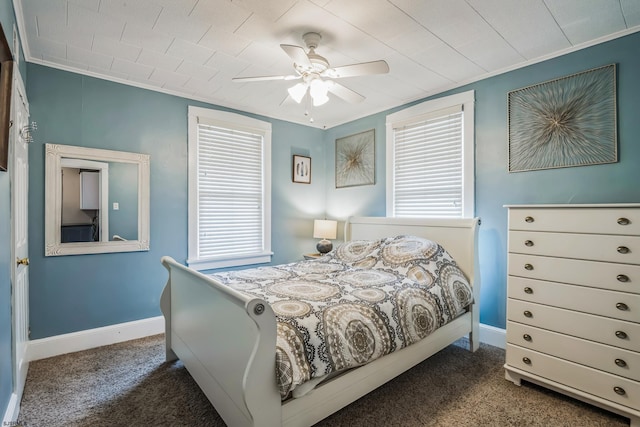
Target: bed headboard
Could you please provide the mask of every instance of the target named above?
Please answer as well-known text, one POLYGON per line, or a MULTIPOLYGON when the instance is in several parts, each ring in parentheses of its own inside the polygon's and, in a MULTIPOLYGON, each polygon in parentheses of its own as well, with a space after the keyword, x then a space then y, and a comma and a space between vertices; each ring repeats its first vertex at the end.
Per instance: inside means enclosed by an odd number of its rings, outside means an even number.
POLYGON ((427 238, 440 244, 453 256, 458 265, 473 283, 479 285, 479 276, 477 249, 477 238, 480 219, 476 218, 453 219, 445 218, 401 218, 379 217, 349 217, 345 223, 345 240, 374 239, 404 234, 427 238))

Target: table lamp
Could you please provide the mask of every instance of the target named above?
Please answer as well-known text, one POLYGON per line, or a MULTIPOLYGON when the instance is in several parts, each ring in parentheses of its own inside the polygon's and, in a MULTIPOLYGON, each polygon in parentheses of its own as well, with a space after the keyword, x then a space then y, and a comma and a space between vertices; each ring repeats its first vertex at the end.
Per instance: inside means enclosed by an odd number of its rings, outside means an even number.
POLYGON ((316 247, 319 253, 324 254, 332 250, 332 243, 329 239, 335 239, 337 234, 337 221, 333 220, 314 220, 314 226, 313 237, 323 239, 318 242, 316 247))

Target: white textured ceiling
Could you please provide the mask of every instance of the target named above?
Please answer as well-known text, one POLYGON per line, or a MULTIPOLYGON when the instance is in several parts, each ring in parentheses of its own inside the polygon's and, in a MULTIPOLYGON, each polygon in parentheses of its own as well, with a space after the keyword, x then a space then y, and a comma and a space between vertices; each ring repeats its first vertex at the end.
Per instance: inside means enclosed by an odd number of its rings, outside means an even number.
POLYGON ((181 96, 271 117, 317 127, 330 127, 394 107, 467 83, 590 45, 640 30, 640 0, 29 0, 13 0, 27 61, 181 96), (327 58, 333 67, 382 59, 390 65, 390 74, 339 79, 340 83, 365 96, 367 100, 358 104, 350 104, 331 95, 329 103, 312 109, 313 123, 304 115, 305 106, 286 99, 290 81, 232 82, 232 77, 262 75, 293 74, 292 62, 279 45, 284 43, 303 46, 302 35, 309 31, 319 32, 323 37, 316 52, 327 58))

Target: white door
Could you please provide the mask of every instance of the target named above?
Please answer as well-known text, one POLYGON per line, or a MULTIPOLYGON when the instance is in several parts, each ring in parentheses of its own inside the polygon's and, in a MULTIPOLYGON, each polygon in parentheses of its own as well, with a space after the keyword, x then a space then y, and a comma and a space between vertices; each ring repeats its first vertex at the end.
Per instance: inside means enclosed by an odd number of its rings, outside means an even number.
POLYGON ((11 178, 12 250, 14 262, 14 267, 12 271, 12 336, 14 355, 14 392, 20 399, 24 386, 28 368, 28 360, 26 356, 26 348, 29 337, 28 308, 29 283, 28 232, 28 179, 29 175, 28 160, 28 133, 23 131, 29 124, 29 109, 23 82, 16 66, 14 70, 13 95, 11 114, 13 124, 10 133, 10 148, 9 163, 11 178))

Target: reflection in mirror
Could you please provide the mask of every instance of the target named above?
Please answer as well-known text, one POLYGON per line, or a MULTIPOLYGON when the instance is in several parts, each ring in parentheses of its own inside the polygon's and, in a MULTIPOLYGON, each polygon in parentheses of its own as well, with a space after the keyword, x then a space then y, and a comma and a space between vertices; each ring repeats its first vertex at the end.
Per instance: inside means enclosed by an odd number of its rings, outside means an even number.
POLYGON ((91 161, 81 159, 61 158, 62 187, 61 226, 61 243, 85 242, 108 241, 108 212, 105 212, 105 203, 101 200, 101 196, 109 194, 108 183, 108 163, 91 161))
POLYGON ((137 169, 135 165, 122 163, 110 163, 108 208, 104 211, 109 213, 109 235, 109 240, 119 240, 123 241, 132 240, 136 240, 138 235, 137 224, 138 213, 137 200, 137 169))
POLYGON ((149 155, 52 144, 46 144, 45 256, 131 251, 149 250, 149 155))

